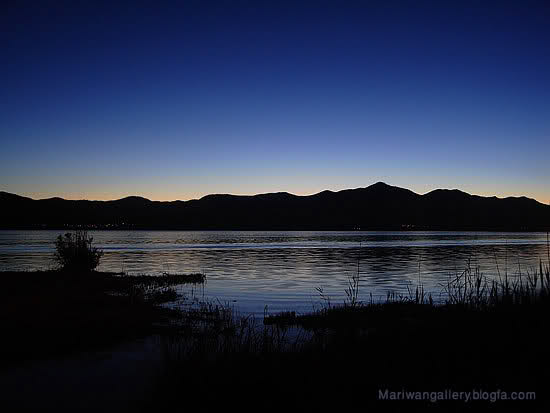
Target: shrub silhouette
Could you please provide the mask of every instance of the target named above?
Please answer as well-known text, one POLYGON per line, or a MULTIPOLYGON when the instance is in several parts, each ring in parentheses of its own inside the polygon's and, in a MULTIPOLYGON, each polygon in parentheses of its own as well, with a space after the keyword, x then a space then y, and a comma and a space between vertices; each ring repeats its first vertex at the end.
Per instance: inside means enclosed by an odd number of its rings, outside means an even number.
POLYGON ((59 235, 55 243, 56 250, 55 255, 55 259, 63 270, 70 270, 91 271, 95 269, 98 265, 103 252, 92 246, 93 237, 88 237, 87 230, 77 230, 72 233, 67 233, 63 236, 59 235))

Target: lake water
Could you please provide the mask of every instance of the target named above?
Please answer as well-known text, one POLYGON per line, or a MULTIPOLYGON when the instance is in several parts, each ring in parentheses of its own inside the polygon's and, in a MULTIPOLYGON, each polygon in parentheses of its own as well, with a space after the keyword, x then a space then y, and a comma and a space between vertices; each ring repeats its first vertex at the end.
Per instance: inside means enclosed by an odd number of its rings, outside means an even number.
MULTIPOLYGON (((327 302, 321 298, 318 288, 335 304, 343 302, 350 277, 360 272, 359 300, 366 301, 384 299, 388 293, 407 294, 420 283, 438 299, 449 278, 461 273, 467 266, 476 267, 488 277, 532 273, 541 259, 546 265, 549 253, 546 233, 444 232, 305 232, 245 231, 91 231, 95 245, 105 251, 98 270, 109 271, 122 271, 132 274, 190 273, 199 272, 207 274, 207 283, 200 287, 185 286, 180 290, 187 298, 206 299, 232 306, 242 314, 263 314, 266 305, 269 313, 287 310, 304 312, 319 308, 327 302)), ((53 267, 54 240, 64 231, 0 231, 0 271, 44 269, 53 267)))

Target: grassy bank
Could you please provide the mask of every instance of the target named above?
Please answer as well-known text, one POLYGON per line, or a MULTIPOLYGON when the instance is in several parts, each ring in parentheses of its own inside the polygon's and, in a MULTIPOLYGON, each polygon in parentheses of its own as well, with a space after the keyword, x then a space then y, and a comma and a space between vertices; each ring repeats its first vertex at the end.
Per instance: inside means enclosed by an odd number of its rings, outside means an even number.
POLYGON ((237 407, 245 410, 265 407, 323 409, 332 401, 342 408, 357 408, 392 411, 421 411, 506 410, 543 411, 547 405, 546 384, 550 378, 550 364, 547 347, 548 318, 550 306, 550 268, 541 263, 537 271, 511 278, 506 274, 490 280, 471 267, 449 280, 444 287, 446 302, 438 305, 420 286, 405 296, 389 295, 383 303, 359 302, 359 278, 350 279, 345 304, 328 306, 308 314, 286 313, 267 315, 262 319, 240 316, 232 309, 219 304, 204 303, 185 310, 168 309, 158 304, 175 298, 175 284, 205 282, 201 275, 167 275, 163 277, 129 276, 96 272, 81 274, 66 272, 4 272, 0 307, 5 334, 1 353, 5 363, 49 357, 96 345, 102 345, 149 335, 159 335, 165 361, 163 372, 146 403, 141 406, 143 411, 169 411, 193 401, 208 409, 237 407), (537 400, 505 401, 412 401, 378 400, 386 390, 390 392, 415 391, 432 393, 450 390, 460 392, 535 392, 537 400))
POLYGON ((265 317, 260 327, 249 318, 233 317, 231 311, 218 307, 205 308, 203 322, 177 334, 165 337, 166 375, 154 397, 156 410, 169 409, 186 395, 208 400, 211 406, 238 407, 250 397, 280 408, 326 408, 330 401, 341 405, 392 411, 423 411, 427 409, 448 411, 481 410, 506 411, 510 410, 543 411, 548 405, 546 384, 550 378, 547 338, 550 303, 550 269, 541 264, 539 270, 511 279, 506 274, 490 281, 474 269, 467 269, 445 285, 447 302, 438 305, 419 287, 407 296, 389 296, 384 303, 362 303, 357 300, 358 279, 350 280, 346 304, 328 307, 310 314, 283 313, 265 317), (477 391, 489 400, 466 401, 402 401, 380 400, 380 392, 391 391, 444 392, 448 390, 463 392, 477 391), (513 392, 535 392, 536 400, 490 400, 503 392, 511 399, 513 392))

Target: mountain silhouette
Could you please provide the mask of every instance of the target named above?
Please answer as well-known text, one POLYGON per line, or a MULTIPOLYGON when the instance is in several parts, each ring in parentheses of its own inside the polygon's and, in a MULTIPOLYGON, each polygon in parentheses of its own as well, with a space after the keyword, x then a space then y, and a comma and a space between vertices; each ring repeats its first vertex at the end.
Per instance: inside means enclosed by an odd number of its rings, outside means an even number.
POLYGON ((364 188, 350 189, 335 192, 326 190, 310 196, 299 196, 283 192, 244 196, 221 194, 208 195, 198 200, 162 202, 134 196, 111 201, 66 200, 59 198, 36 200, 0 191, 0 228, 7 229, 42 228, 65 228, 80 225, 99 228, 171 229, 200 230, 397 230, 405 229, 426 230, 534 230, 547 231, 550 227, 550 206, 525 197, 512 197, 504 198, 475 196, 458 190, 438 189, 422 195, 380 182, 364 188))

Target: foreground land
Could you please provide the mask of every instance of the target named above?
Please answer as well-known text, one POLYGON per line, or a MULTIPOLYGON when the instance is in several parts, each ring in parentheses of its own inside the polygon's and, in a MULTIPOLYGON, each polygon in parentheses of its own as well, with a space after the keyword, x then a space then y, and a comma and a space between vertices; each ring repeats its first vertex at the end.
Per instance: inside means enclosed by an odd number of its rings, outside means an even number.
POLYGON ((153 276, 127 276, 122 274, 99 272, 79 273, 59 271, 35 271, 31 272, 2 272, 2 299, 0 303, 0 321, 2 325, 4 338, 1 342, 0 358, 5 364, 24 360, 64 355, 77 350, 117 343, 123 340, 132 339, 162 332, 179 312, 158 305, 178 297, 173 286, 184 283, 200 283, 205 280, 202 274, 153 276))
MULTIPOLYGON (((206 303, 184 311, 172 310, 159 305, 174 298, 173 286, 185 282, 203 282, 202 276, 130 277, 104 273, 74 274, 58 272, 3 272, 3 298, 0 305, 4 336, 1 355, 4 369, 50 359, 47 370, 55 377, 59 359, 79 359, 88 350, 99 347, 104 355, 108 349, 148 337, 155 337, 154 349, 143 347, 144 359, 149 352, 156 352, 158 372, 138 391, 127 388, 128 400, 110 405, 107 396, 101 410, 159 411, 190 407, 196 402, 206 409, 238 407, 247 410, 269 407, 290 408, 326 408, 331 401, 342 407, 394 411, 422 411, 505 410, 546 411, 549 399, 545 391, 550 375, 547 339, 550 298, 550 270, 541 264, 539 271, 519 279, 502 279, 490 282, 474 271, 465 271, 447 286, 448 300, 445 305, 435 305, 421 287, 406 297, 389 297, 385 303, 362 303, 357 300, 358 280, 350 280, 347 303, 310 314, 285 313, 267 316, 263 321, 236 316, 230 309, 206 303), (462 400, 441 400, 454 397, 449 391, 455 391, 462 400), (429 400, 401 400, 407 397, 423 397, 429 400), (536 400, 503 400, 513 398, 532 398, 534 393, 536 400)), ((120 377, 108 363, 97 382, 85 381, 87 388, 62 396, 75 399, 85 393, 101 399, 101 385, 109 376, 120 377)), ((43 410, 61 410, 55 406, 36 404, 43 410)), ((130 370, 132 363, 118 364, 130 370)))

